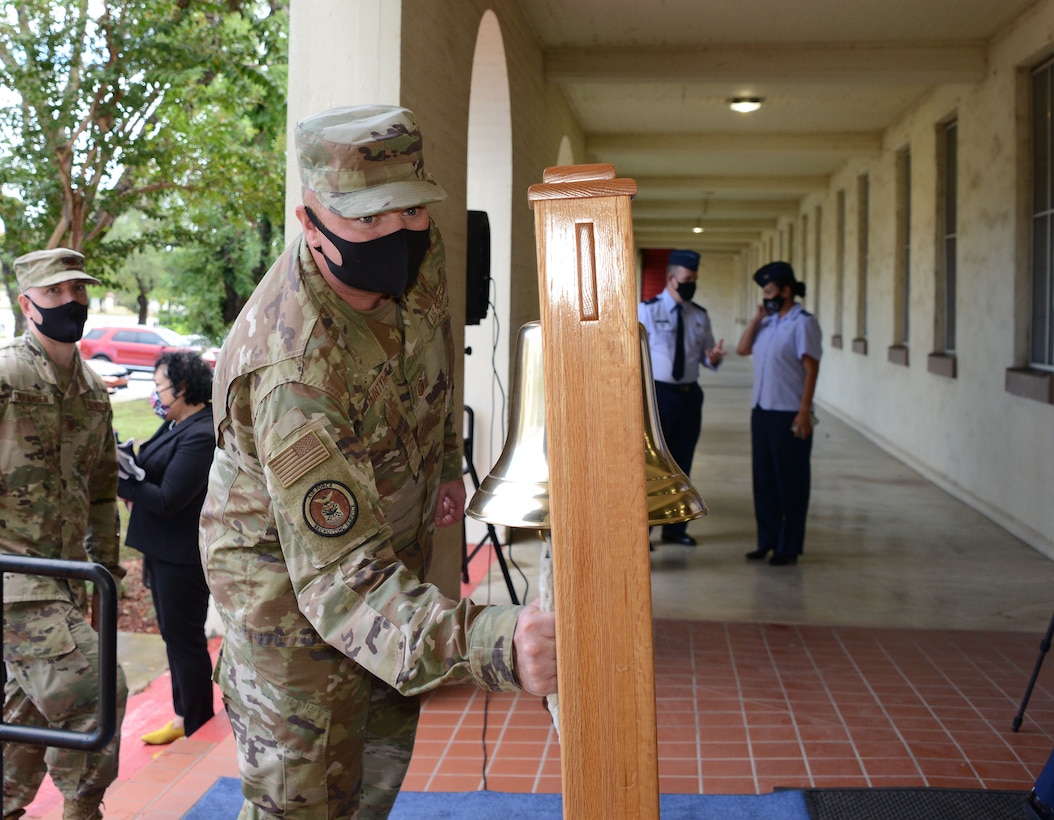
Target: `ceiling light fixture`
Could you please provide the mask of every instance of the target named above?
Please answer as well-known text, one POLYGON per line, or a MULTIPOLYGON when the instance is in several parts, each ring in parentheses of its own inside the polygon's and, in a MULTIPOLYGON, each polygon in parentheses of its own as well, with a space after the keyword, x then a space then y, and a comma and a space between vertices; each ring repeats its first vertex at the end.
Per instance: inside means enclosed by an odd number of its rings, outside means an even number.
POLYGON ((757 97, 737 97, 729 100, 730 109, 739 113, 751 113, 757 111, 762 106, 762 99, 757 97))
POLYGON ((701 222, 697 221, 696 225, 692 229, 692 233, 696 234, 700 234, 704 232, 704 228, 702 227, 701 222))

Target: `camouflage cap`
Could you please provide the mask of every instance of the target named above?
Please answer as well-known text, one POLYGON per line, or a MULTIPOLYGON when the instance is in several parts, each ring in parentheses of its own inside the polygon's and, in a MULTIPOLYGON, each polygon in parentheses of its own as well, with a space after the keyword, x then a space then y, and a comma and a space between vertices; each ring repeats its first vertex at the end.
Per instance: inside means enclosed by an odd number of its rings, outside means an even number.
POLYGON ((422 151, 422 139, 413 115, 408 109, 392 106, 369 105, 337 108, 310 116, 297 123, 294 134, 300 178, 303 186, 314 192, 326 207, 344 217, 361 217, 445 200, 446 192, 425 172, 422 151))
POLYGON ((71 280, 79 280, 98 285, 101 281, 85 273, 85 257, 81 252, 63 248, 57 248, 32 252, 16 258, 14 268, 20 292, 24 292, 31 287, 45 287, 71 280))

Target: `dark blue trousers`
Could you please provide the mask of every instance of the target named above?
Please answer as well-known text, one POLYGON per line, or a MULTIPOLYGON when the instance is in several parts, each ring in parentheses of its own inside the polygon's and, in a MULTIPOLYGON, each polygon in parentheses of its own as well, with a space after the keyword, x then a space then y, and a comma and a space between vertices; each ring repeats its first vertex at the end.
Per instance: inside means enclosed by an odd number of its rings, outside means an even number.
POLYGON ((795 437, 790 428, 797 413, 790 411, 769 411, 754 407, 751 418, 753 491, 759 550, 783 556, 797 556, 803 553, 806 520, 810 495, 811 470, 810 461, 813 436, 803 440, 795 437))
MULTIPOLYGON (((700 434, 704 396, 699 384, 679 385, 662 382, 655 382, 656 397, 660 426, 667 446, 677 465, 690 478, 694 453, 700 434)), ((686 534, 687 522, 667 524, 662 530, 663 537, 676 537, 686 534)))

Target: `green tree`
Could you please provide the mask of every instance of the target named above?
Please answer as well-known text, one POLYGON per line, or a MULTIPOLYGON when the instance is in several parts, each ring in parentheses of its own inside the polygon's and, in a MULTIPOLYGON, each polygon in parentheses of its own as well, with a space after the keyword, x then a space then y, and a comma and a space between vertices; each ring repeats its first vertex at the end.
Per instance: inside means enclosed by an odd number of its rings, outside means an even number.
POLYGON ((144 215, 138 209, 124 213, 115 220, 104 241, 108 246, 119 242, 129 249, 123 259, 117 266, 111 278, 114 288, 129 295, 134 301, 140 324, 147 324, 147 310, 150 297, 169 282, 173 254, 167 250, 142 240, 143 233, 152 230, 152 226, 144 215))
MULTIPOLYGON (((11 296, 15 286, 9 263, 20 254, 40 247, 70 247, 88 254, 93 272, 108 281, 120 263, 139 247, 214 244, 212 233, 224 224, 265 238, 281 232, 283 189, 287 2, 252 0, 66 0, 18 0, 0 12, 0 128, 0 218, 5 226, 0 251, 4 284, 11 296), (151 228, 121 241, 103 242, 119 215, 136 208, 149 218, 151 228)), ((200 275, 223 280, 223 264, 199 267, 200 275)))

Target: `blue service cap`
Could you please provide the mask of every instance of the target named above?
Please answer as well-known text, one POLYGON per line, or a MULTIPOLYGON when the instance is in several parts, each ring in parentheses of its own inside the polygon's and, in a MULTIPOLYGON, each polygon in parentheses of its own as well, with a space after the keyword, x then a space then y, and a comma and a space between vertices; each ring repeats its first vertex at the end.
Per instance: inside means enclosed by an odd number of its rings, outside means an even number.
POLYGON ((796 278, 792 266, 788 263, 784 261, 775 261, 767 264, 758 269, 753 276, 754 280, 759 287, 765 287, 769 282, 774 282, 781 286, 796 283, 796 278))
POLYGON ((700 253, 693 251, 684 249, 672 250, 668 260, 668 266, 678 266, 686 268, 693 271, 698 271, 700 259, 700 253))

